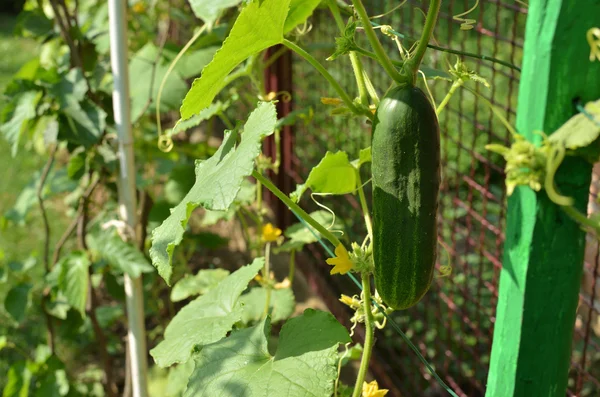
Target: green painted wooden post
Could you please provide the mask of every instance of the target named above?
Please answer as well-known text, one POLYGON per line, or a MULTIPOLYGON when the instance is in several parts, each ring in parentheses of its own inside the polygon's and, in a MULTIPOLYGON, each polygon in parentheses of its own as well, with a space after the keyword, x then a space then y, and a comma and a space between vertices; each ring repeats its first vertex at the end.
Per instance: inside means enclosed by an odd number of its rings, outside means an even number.
MULTIPOLYGON (((504 260, 500 280, 499 296, 486 397, 565 397, 567 383, 573 333, 583 260, 585 237, 581 229, 542 193, 536 193, 527 187, 519 187, 509 199, 504 260)), ((589 62, 590 49, 586 39, 586 32, 589 28, 600 25, 600 0, 530 0, 525 38, 523 67, 518 99, 517 130, 533 142, 541 139, 534 131, 553 132, 575 113, 572 101, 576 97, 586 101, 600 98, 600 62, 589 62)), ((591 166, 580 159, 568 158, 559 169, 556 180, 560 192, 573 197, 579 210, 586 211, 591 172, 591 166)))

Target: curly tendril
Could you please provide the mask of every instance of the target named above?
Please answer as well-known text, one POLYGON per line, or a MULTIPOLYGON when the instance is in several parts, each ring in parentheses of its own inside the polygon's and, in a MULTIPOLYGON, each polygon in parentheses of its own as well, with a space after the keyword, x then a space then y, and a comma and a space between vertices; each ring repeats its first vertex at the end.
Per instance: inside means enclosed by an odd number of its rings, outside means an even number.
POLYGON ((475 19, 467 18, 461 18, 469 14, 474 11, 477 7, 479 3, 479 0, 476 0, 474 6, 470 9, 460 14, 453 16, 453 19, 457 21, 462 22, 460 28, 462 30, 470 30, 475 26, 473 25, 477 22, 475 19))

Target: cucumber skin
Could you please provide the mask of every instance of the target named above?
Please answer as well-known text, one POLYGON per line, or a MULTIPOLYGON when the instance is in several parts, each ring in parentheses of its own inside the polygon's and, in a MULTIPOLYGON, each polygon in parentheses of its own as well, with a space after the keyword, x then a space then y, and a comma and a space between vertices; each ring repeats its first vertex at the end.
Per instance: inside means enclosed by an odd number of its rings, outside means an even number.
POLYGON ((377 109, 372 129, 373 238, 374 272, 377 291, 385 303, 392 308, 399 310, 413 306, 425 295, 431 284, 435 267, 437 246, 437 212, 440 181, 440 143, 439 126, 435 110, 423 92, 417 87, 396 87, 391 89, 381 101, 377 109))

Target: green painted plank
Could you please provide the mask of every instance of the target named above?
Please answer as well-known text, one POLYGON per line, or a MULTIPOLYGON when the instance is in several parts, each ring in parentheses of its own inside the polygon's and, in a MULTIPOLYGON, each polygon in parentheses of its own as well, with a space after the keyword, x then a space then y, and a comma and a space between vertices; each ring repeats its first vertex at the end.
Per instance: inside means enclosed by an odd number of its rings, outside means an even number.
MULTIPOLYGON (((537 194, 527 187, 516 188, 508 203, 506 238, 487 391, 486 397, 564 397, 567 384, 573 333, 583 260, 585 237, 583 231, 541 192, 537 194)), ((578 97, 585 101, 600 98, 600 62, 591 63, 588 58, 590 50, 585 37, 587 29, 600 24, 600 0, 530 0, 517 114, 517 129, 530 140, 539 142, 540 138, 534 131, 552 132, 574 114, 573 99, 578 97)), ((585 213, 592 167, 581 159, 569 158, 562 165, 556 177, 559 191, 575 198, 575 206, 585 213)))

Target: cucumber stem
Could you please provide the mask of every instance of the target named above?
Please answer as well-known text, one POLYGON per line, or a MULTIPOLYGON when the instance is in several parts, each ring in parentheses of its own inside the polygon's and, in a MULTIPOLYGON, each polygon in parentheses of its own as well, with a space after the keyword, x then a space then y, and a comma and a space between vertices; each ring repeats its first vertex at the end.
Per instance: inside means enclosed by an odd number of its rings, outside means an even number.
POLYGON ((360 175, 359 169, 356 169, 356 174, 358 189, 359 198, 368 234, 371 242, 373 238, 372 223, 370 214, 367 202, 365 196, 360 175))
POLYGON ((361 0, 352 0, 355 10, 360 18, 367 37, 381 65, 392 79, 398 83, 402 83, 406 81, 406 77, 401 75, 394 66, 377 37, 365 8, 361 0))
POLYGON ((366 273, 361 274, 363 293, 364 294, 363 299, 365 318, 365 338, 363 352, 359 369, 352 397, 360 397, 362 393, 362 388, 368 368, 374 344, 374 320, 371 308, 371 296, 370 275, 366 273))
POLYGON ((431 0, 426 18, 425 25, 417 47, 413 55, 405 64, 404 69, 411 79, 412 85, 416 84, 418 71, 434 29, 440 9, 441 0, 431 0))
POLYGON ((254 170, 251 175, 265 187, 269 190, 279 199, 307 223, 315 229, 336 247, 338 247, 341 243, 337 237, 323 226, 316 221, 299 206, 295 203, 284 193, 280 190, 267 178, 255 170, 254 170))
POLYGON ((449 91, 445 97, 443 99, 436 110, 436 113, 438 116, 448 103, 452 96, 458 88, 462 86, 464 82, 462 79, 459 79, 454 81, 449 91))

